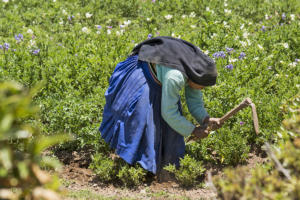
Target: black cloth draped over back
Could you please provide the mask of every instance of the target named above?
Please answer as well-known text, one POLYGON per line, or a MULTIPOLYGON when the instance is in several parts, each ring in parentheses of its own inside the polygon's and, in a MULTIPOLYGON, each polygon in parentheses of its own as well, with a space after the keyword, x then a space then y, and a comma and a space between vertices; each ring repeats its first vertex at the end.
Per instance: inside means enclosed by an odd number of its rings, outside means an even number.
POLYGON ((162 65, 174 68, 182 72, 187 78, 196 83, 205 86, 210 86, 216 84, 217 72, 216 65, 212 59, 201 51, 198 47, 184 40, 166 36, 161 36, 146 40, 137 45, 132 51, 131 55, 138 55, 139 60, 162 65))

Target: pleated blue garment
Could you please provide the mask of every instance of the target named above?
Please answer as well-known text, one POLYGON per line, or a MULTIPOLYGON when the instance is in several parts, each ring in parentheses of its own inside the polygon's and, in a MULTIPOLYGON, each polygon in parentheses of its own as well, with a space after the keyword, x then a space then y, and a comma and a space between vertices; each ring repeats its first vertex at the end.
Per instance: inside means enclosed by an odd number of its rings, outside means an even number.
MULTIPOLYGON (((179 159, 184 156, 185 148, 184 138, 170 127, 163 119, 161 115, 161 85, 155 79, 149 68, 149 63, 138 60, 138 55, 127 58, 124 62, 120 62, 116 67, 109 81, 109 87, 105 93, 106 103, 103 114, 103 120, 99 129, 102 137, 106 142, 110 144, 111 148, 115 149, 117 154, 129 164, 139 163, 145 169, 155 174, 159 173, 162 168, 169 163, 179 166, 179 159)), ((178 102, 179 110, 181 110, 180 102, 178 102)))

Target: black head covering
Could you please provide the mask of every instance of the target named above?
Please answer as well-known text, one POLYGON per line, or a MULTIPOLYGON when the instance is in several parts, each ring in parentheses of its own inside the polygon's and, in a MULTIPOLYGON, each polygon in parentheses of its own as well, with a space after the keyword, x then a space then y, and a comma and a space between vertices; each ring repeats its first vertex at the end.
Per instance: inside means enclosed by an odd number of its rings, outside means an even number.
POLYGON ((210 86, 216 84, 217 72, 216 67, 214 62, 211 58, 206 55, 196 46, 184 40, 170 37, 166 36, 160 36, 150 39, 146 40, 136 46, 132 51, 131 55, 139 55, 139 60, 162 65, 173 68, 177 69, 183 73, 187 78, 198 84, 205 86, 210 86))

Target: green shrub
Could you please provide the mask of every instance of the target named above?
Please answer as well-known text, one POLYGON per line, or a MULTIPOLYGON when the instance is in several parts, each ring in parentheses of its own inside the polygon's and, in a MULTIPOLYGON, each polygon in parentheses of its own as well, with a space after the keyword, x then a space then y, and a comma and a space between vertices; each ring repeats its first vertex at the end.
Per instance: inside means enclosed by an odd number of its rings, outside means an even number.
POLYGON ((246 139, 227 128, 223 128, 222 130, 216 132, 211 135, 206 139, 199 141, 199 143, 192 143, 187 145, 187 153, 191 156, 198 160, 201 160, 217 164, 230 165, 236 165, 243 162, 248 158, 248 154, 250 150, 249 146, 246 139))
POLYGON ((300 109, 299 111, 300 99, 298 95, 294 98, 286 105, 281 106, 284 108, 288 108, 289 112, 287 116, 291 116, 288 119, 284 120, 282 130, 278 134, 281 136, 285 135, 279 142, 279 146, 273 149, 272 150, 277 160, 287 171, 290 175, 290 179, 280 171, 275 163, 274 158, 265 164, 257 166, 251 170, 247 167, 239 167, 235 169, 228 169, 224 171, 224 176, 215 178, 214 182, 217 188, 219 197, 226 200, 237 199, 300 199, 300 193, 299 191, 300 187, 300 134, 299 130, 300 120, 300 109))
POLYGON ((105 182, 109 182, 113 181, 117 179, 118 166, 116 166, 116 162, 110 158, 105 155, 101 154, 102 153, 97 153, 92 156, 92 162, 90 165, 90 167, 95 173, 99 178, 101 181, 105 182))
POLYGON ((59 196, 54 192, 59 190, 59 183, 57 177, 52 177, 46 172, 40 169, 41 167, 45 167, 54 169, 58 167, 58 162, 49 157, 40 155, 45 149, 58 143, 63 142, 69 139, 69 136, 63 135, 47 136, 41 135, 38 128, 29 123, 32 119, 36 118, 37 107, 31 103, 33 97, 36 92, 35 90, 28 91, 17 83, 7 82, 0 82, 0 189, 0 199, 55 199, 59 196), (9 196, 2 196, 6 194, 9 196))
POLYGON ((130 187, 138 186, 142 184, 145 180, 146 175, 147 173, 143 168, 138 165, 134 166, 130 166, 126 164, 127 165, 122 166, 120 170, 119 171, 117 176, 122 183, 124 185, 130 187))
POLYGON ((174 173, 176 179, 181 185, 185 187, 189 187, 194 185, 197 183, 199 183, 199 179, 204 173, 205 169, 203 166, 201 161, 197 161, 188 155, 187 155, 182 159, 180 159, 180 166, 178 169, 174 166, 176 165, 169 165, 163 168, 166 170, 172 173, 174 173))
POLYGON ((146 177, 146 171, 138 165, 132 166, 131 166, 125 162, 125 161, 118 157, 113 158, 113 159, 101 153, 97 153, 92 156, 92 163, 90 164, 90 168, 95 172, 100 180, 100 181, 108 183, 109 182, 119 182, 123 185, 127 187, 132 187, 137 186, 144 182, 146 177))

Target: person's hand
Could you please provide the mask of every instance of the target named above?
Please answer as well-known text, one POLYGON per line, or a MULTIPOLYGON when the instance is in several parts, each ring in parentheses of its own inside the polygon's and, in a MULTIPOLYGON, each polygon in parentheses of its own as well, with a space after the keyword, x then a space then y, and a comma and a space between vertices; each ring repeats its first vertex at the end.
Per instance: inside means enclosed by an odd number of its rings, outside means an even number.
POLYGON ((215 130, 219 128, 224 124, 222 122, 221 124, 220 118, 209 118, 208 122, 208 126, 209 126, 211 130, 215 130))
POLYGON ((209 131, 205 128, 201 127, 195 127, 195 128, 192 133, 192 135, 193 139, 197 140, 198 139, 202 139, 208 136, 209 135, 209 131))

